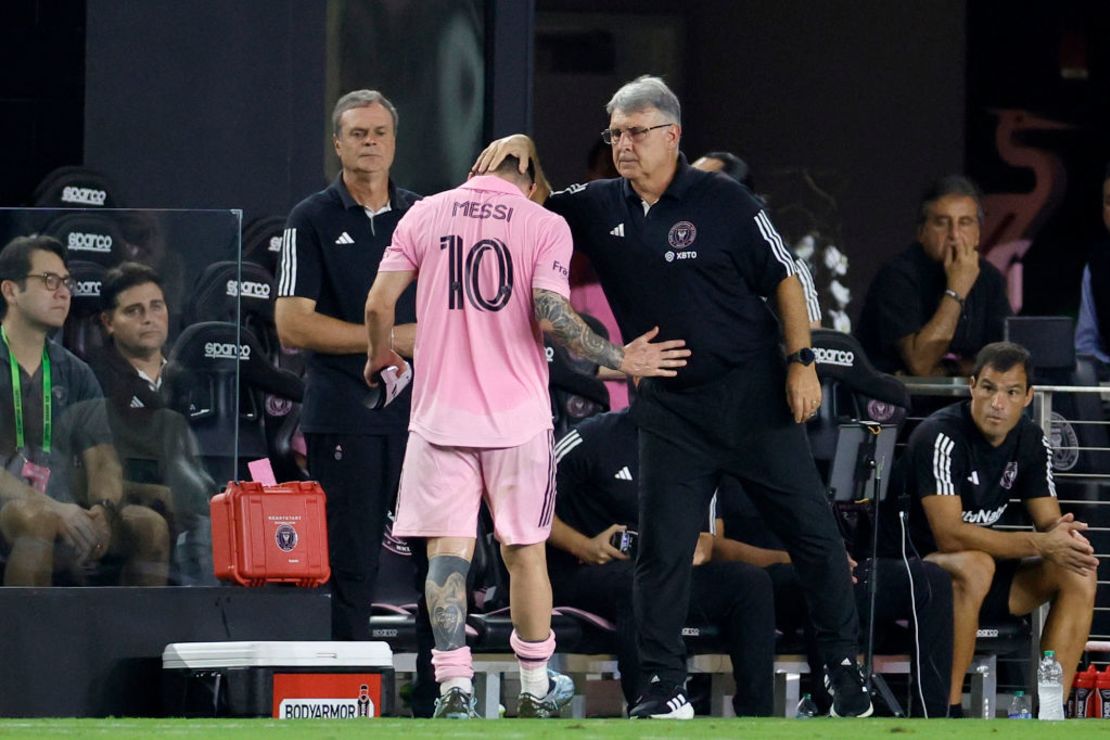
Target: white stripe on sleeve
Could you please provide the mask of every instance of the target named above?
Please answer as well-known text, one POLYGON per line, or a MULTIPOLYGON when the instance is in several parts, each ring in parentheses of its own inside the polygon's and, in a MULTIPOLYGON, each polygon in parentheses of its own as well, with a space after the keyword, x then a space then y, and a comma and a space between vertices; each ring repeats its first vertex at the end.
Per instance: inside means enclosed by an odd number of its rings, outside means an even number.
POLYGON ((811 273, 807 265, 804 260, 799 258, 794 261, 797 267, 797 274, 802 286, 806 301, 808 315, 811 323, 820 323, 822 316, 817 294, 811 273))
POLYGON ((955 443, 943 433, 938 433, 934 443, 933 470, 937 488, 936 493, 940 495, 955 495, 956 491, 951 478, 951 452, 955 443))
POLYGON ((1042 443, 1046 452, 1046 479, 1048 492, 1053 497, 1057 497, 1054 481, 1052 461, 1052 453, 1049 441, 1047 437, 1042 435, 1042 443))
POLYGON ((779 236, 773 227, 765 212, 761 210, 755 216, 756 223, 761 233, 770 246, 774 256, 784 267, 788 276, 796 274, 796 267, 789 253, 785 248, 779 236))

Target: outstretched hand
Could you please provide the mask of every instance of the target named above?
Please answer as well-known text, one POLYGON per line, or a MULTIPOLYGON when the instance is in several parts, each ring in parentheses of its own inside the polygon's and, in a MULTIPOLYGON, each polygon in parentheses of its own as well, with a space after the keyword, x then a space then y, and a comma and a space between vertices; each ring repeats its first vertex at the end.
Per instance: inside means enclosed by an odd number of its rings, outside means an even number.
POLYGON ((686 358, 691 355, 691 351, 685 348, 685 340, 670 340, 654 343, 650 342, 659 334, 659 326, 655 327, 624 346, 624 354, 619 369, 627 375, 635 377, 674 377, 678 373, 672 368, 681 368, 687 364, 686 358))

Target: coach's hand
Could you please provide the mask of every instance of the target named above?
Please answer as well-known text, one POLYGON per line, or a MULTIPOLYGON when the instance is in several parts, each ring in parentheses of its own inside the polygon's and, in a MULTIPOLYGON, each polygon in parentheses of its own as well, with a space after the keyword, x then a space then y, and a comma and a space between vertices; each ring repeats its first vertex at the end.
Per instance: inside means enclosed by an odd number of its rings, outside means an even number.
POLYGON ((515 134, 493 141, 481 152, 470 170, 471 175, 480 175, 495 170, 508 155, 516 156, 519 161, 519 169, 522 174, 526 173, 529 162, 533 156, 534 149, 531 139, 523 134, 515 134))
POLYGON ((618 369, 630 377, 674 377, 678 373, 671 368, 681 368, 687 364, 686 360, 691 354, 690 350, 686 349, 684 340, 679 339, 654 343, 650 341, 660 333, 658 325, 623 347, 624 355, 618 369))
POLYGON ((612 546, 611 541, 613 534, 627 530, 626 525, 614 524, 605 530, 587 541, 582 552, 578 553, 578 557, 583 563, 593 565, 602 565, 614 560, 629 560, 629 556, 612 546))
POLYGON ((793 362, 788 364, 786 387, 786 399, 796 423, 804 422, 815 416, 821 404, 822 394, 821 388, 814 365, 806 366, 793 362))

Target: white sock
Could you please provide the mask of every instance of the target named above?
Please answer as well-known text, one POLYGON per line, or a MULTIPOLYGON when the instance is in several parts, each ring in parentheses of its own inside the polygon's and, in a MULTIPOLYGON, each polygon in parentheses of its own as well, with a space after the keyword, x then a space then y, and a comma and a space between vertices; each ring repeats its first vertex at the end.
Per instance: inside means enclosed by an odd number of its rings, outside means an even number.
POLYGON ((440 684, 440 695, 444 695, 453 688, 458 688, 468 695, 473 695, 472 679, 463 677, 446 680, 440 684))
POLYGON ((521 692, 530 694, 534 697, 542 699, 547 695, 549 688, 549 678, 547 670, 547 661, 538 667, 525 667, 523 663, 519 663, 521 686, 521 692))

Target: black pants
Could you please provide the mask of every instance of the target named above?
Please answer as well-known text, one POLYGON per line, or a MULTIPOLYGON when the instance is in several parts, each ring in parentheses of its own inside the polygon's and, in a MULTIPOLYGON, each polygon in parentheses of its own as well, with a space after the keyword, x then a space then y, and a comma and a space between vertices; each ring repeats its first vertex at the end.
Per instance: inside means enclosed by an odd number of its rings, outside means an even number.
MULTIPOLYGON (((761 568, 738 562, 711 562, 692 569, 691 598, 683 621, 690 625, 714 625, 719 627, 722 641, 732 661, 737 690, 733 700, 734 711, 740 716, 770 716, 773 712, 774 613, 770 578, 761 568)), ((556 605, 573 606, 602 616, 616 624, 617 654, 623 694, 631 706, 640 692, 640 666, 632 602, 634 564, 630 561, 612 561, 604 565, 584 565, 568 570, 552 569, 551 578, 556 605)))
POLYGON ((635 572, 634 604, 640 639, 641 677, 645 685, 653 677, 680 684, 686 676, 684 644, 680 632, 690 598, 690 569, 697 536, 708 516, 708 505, 722 473, 738 477, 766 523, 784 544, 797 568, 824 662, 831 663, 856 654, 858 622, 845 548, 811 454, 804 427, 793 422, 785 402, 785 369, 781 356, 760 357, 711 386, 668 393, 650 381, 642 383, 633 414, 639 426, 640 489, 639 494, 640 547, 635 572))
POLYGON ((321 434, 305 434, 310 473, 321 485, 326 494, 332 601, 332 640, 370 640, 369 622, 386 515, 395 497, 408 433, 381 436, 321 434))
MULTIPOLYGON (((951 578, 936 564, 913 558, 909 560, 913 583, 913 601, 904 561, 899 559, 879 558, 877 572, 875 622, 876 653, 890 652, 907 653, 911 656, 914 676, 930 718, 944 718, 947 713, 953 647, 952 598, 951 578), (909 629, 908 635, 895 623, 906 619, 909 629), (914 607, 916 605, 917 638, 914 634, 914 607), (921 648, 918 662, 916 645, 921 648)), ((803 627, 808 617, 795 570, 791 565, 778 565, 767 568, 774 587, 777 625, 785 631, 803 627)), ((866 650, 866 627, 869 616, 869 586, 872 569, 870 560, 857 569, 858 581, 854 589, 856 603, 863 625, 859 649, 866 650)), ((913 715, 922 716, 917 689, 912 696, 913 715)), ((824 692, 815 676, 810 688, 816 698, 824 692)), ((814 647, 807 639, 807 653, 813 662, 814 647)), ((827 703, 827 696, 818 703, 827 703)))

